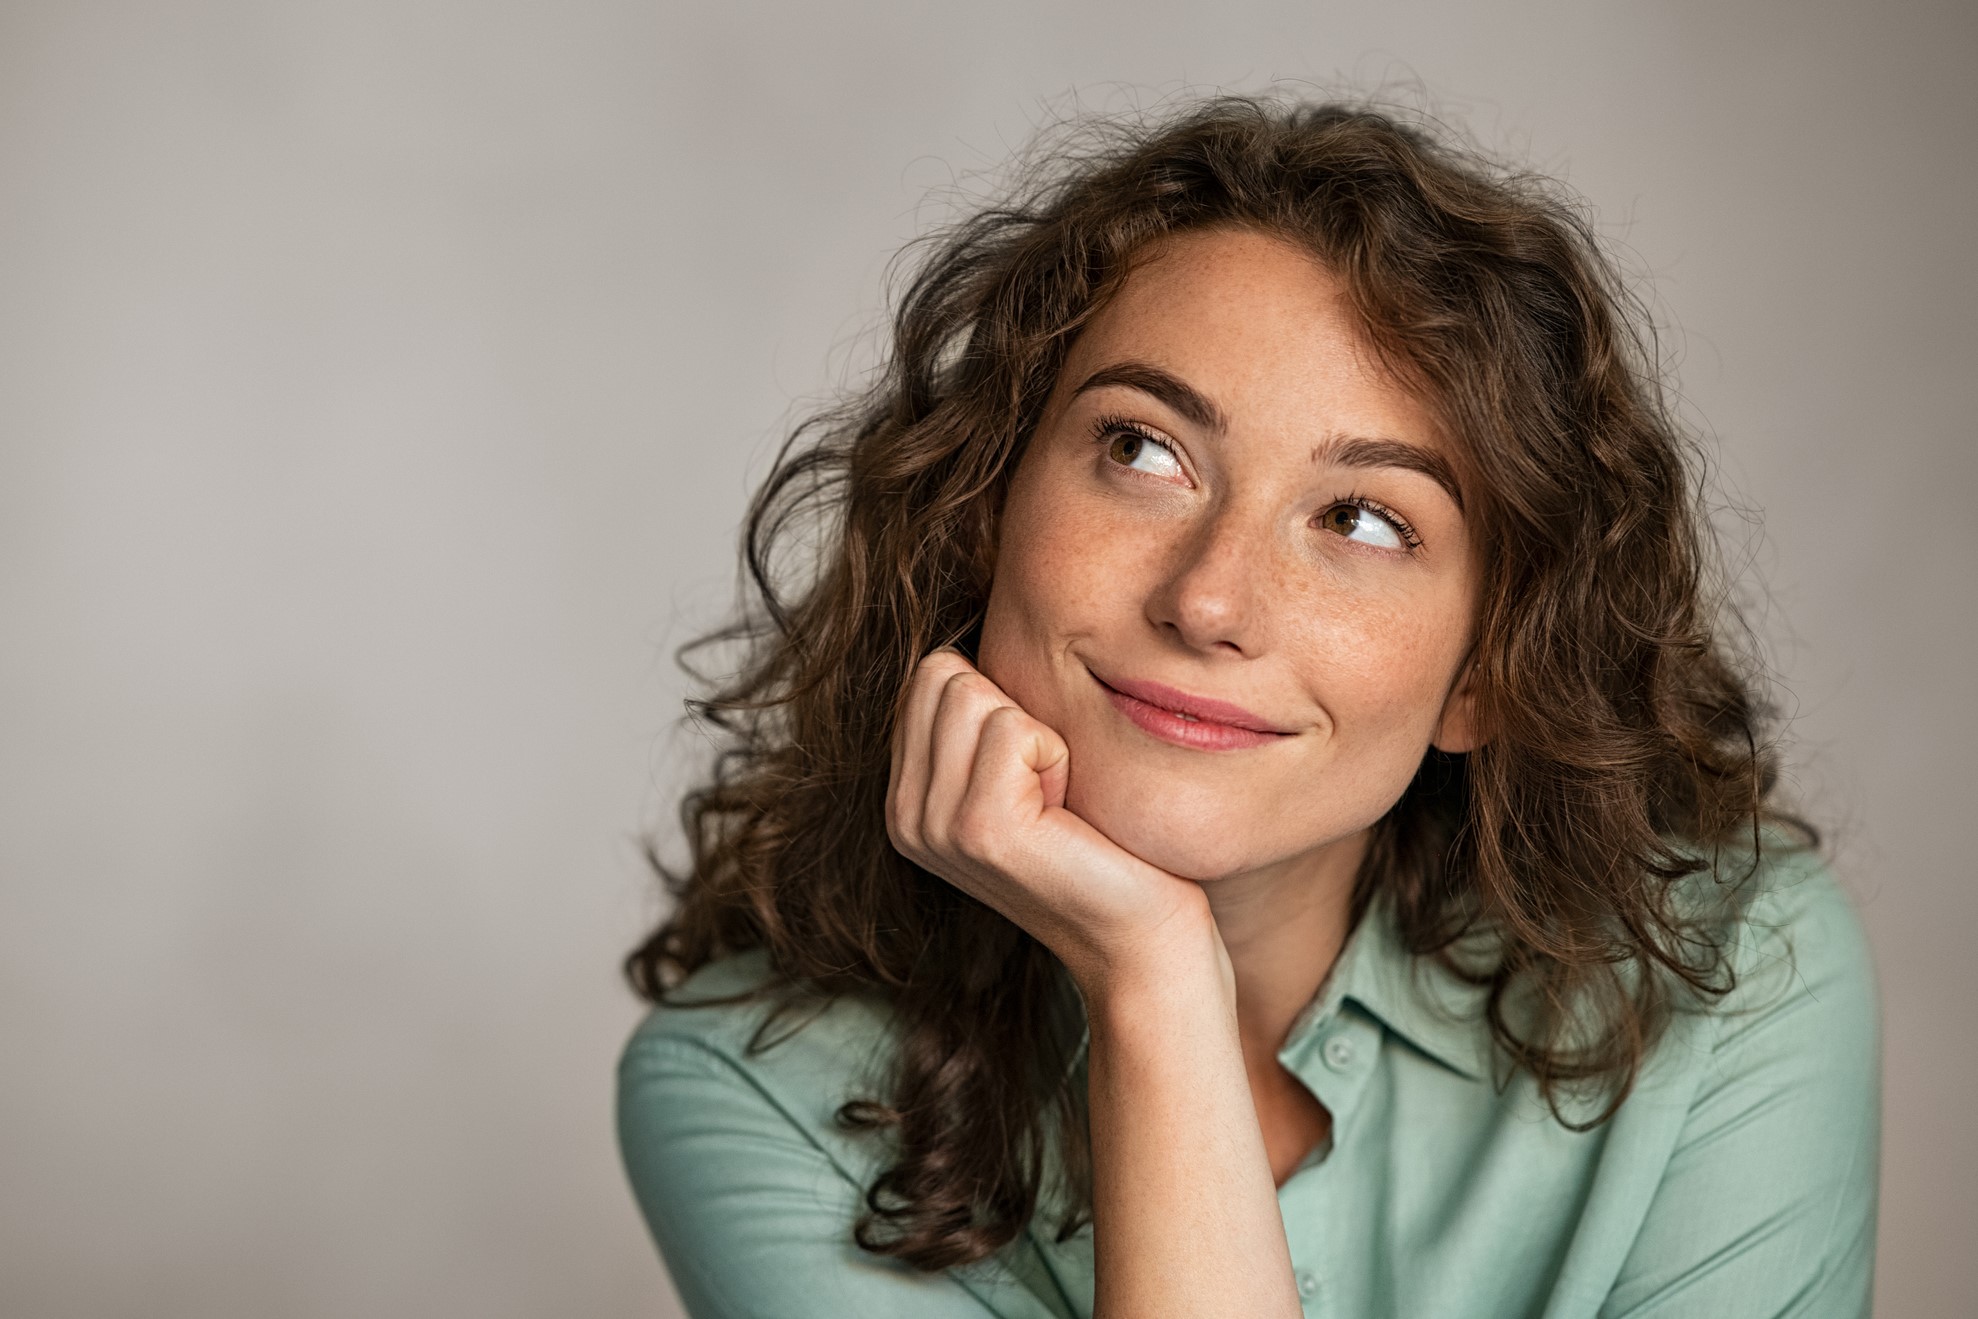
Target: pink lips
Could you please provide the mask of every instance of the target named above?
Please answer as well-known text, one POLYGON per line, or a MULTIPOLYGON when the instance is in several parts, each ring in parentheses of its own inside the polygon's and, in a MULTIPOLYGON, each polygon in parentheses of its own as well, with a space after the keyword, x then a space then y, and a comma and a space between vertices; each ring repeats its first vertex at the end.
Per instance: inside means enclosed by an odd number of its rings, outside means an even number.
POLYGON ((1097 679, 1115 708, 1144 731, 1175 744, 1196 749, 1221 750, 1259 746, 1291 735, 1291 730, 1280 729, 1238 705, 1190 694, 1159 683, 1121 679, 1097 679))

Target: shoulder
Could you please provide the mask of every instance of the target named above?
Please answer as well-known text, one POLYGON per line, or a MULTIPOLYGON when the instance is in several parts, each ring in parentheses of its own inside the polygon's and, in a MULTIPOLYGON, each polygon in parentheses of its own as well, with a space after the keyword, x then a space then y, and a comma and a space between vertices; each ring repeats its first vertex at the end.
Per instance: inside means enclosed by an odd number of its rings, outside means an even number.
POLYGON ((729 1061, 750 1074, 773 1076, 823 1069, 843 1073, 851 1056, 881 1049, 890 1037, 891 1012, 875 995, 845 995, 829 998, 779 984, 762 948, 724 956, 699 968, 650 1010, 629 1039, 621 1056, 621 1066, 636 1066, 643 1058, 662 1053, 697 1052, 729 1061))
POLYGON ((1033 1283, 1001 1262, 928 1274, 860 1249, 852 1232, 872 1184, 895 1154, 893 1133, 847 1131, 835 1119, 846 1099, 883 1097, 892 1054, 893 1014, 876 997, 781 995, 759 950, 721 959, 698 970, 649 1012, 624 1045, 618 1063, 617 1128, 627 1180, 689 1314, 785 1319, 854 1316, 860 1319, 963 1319, 992 1313, 1018 1319, 1050 1319, 1033 1283), (734 1001, 712 1002, 760 988, 771 992, 734 1001))
POLYGON ((1824 1040, 1823 1052, 1831 1059, 1839 1052, 1872 1053, 1877 1046, 1879 1006, 1873 958, 1858 909, 1826 859, 1815 849, 1785 847, 1781 836, 1769 836, 1742 910, 1730 929, 1725 952, 1735 984, 1714 1011, 1716 1051, 1750 1047, 1760 1038, 1802 1036, 1824 1040))
POLYGON ((1745 876, 1739 909, 1721 932, 1733 987, 1683 1020, 1661 1052, 1677 1104, 1648 1101, 1637 1127, 1654 1134, 1641 1148, 1655 1151, 1656 1184, 1622 1267, 1599 1311, 1607 1319, 1687 1314, 1856 1316, 1867 1313, 1875 1237, 1880 1133, 1879 1006, 1872 958, 1855 905, 1823 857, 1768 841, 1755 872, 1746 856, 1726 858, 1726 880, 1745 876))
POLYGON ((622 1048, 617 1067, 619 1126, 628 1141, 658 1128, 705 1124, 713 1117, 734 1118, 749 1110, 830 1156, 846 1175, 863 1180, 872 1173, 870 1139, 842 1130, 835 1115, 846 1100, 882 1096, 892 1053, 891 1013, 873 996, 846 995, 830 999, 790 992, 776 983, 763 949, 723 957, 698 969, 649 1011, 622 1048))
POLYGON ((1751 869, 1748 854, 1726 857, 1721 871, 1727 882, 1744 876, 1735 913, 1718 927, 1725 955, 1715 978, 1728 992, 1686 1003, 1657 1060, 1665 1075, 1688 1094, 1685 1140, 1709 1144, 1717 1135, 1743 1131, 1737 1146, 1757 1150, 1766 1144, 1748 1125, 1778 1126, 1781 1141, 1820 1140, 1834 1151, 1850 1151, 1858 1163, 1872 1163, 1879 1132, 1881 1049, 1880 1003, 1873 957, 1856 905, 1826 859, 1813 849, 1785 846, 1787 839, 1768 833, 1758 867, 1751 869))

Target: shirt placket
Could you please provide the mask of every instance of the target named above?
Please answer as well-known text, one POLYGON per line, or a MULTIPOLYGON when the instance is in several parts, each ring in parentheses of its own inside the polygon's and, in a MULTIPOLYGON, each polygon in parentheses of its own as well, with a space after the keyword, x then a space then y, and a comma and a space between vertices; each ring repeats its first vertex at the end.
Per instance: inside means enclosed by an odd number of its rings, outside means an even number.
POLYGON ((1343 1270, 1364 1224, 1352 1219, 1355 1207, 1340 1151, 1352 1148, 1361 1098, 1378 1063, 1383 1028, 1347 999, 1319 1011, 1279 1052, 1279 1061, 1323 1103, 1331 1117, 1329 1136, 1278 1190, 1300 1302, 1307 1315, 1345 1314, 1349 1290, 1343 1270))

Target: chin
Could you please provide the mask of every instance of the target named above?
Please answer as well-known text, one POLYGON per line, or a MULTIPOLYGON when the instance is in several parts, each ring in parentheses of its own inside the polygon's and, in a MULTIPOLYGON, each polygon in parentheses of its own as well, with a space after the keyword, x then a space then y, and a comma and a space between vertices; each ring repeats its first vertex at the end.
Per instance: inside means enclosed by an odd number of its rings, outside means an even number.
POLYGON ((1105 780, 1078 782, 1076 773, 1065 800, 1067 807, 1129 853, 1176 876, 1197 881, 1210 881, 1264 866, 1276 858, 1260 853, 1258 844, 1263 838, 1261 822, 1248 819, 1243 812, 1209 801, 1192 801, 1171 791, 1151 794, 1138 786, 1105 780), (1149 802, 1161 802, 1159 808, 1150 809, 1149 802))

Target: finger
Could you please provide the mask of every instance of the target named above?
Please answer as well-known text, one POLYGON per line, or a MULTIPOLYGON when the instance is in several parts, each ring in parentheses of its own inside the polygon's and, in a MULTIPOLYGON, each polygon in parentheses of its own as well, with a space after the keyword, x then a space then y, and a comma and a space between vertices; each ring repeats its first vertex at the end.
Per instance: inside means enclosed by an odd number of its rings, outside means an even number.
POLYGON ((1013 705, 1005 705, 984 717, 978 734, 971 771, 971 808, 977 805, 1011 822, 1031 821, 1051 807, 1062 804, 1069 766, 1069 747, 1055 730, 1013 705))
POLYGON ((969 667, 964 657, 945 647, 922 658, 909 676, 896 719, 891 745, 891 775, 888 794, 888 824, 897 845, 919 846, 919 827, 928 779, 928 757, 933 720, 945 683, 960 666, 969 667))
POLYGON ((925 786, 926 725, 938 697, 940 681, 926 656, 910 671, 901 693, 891 740, 891 767, 887 803, 887 824, 897 846, 906 851, 917 845, 920 805, 925 786))
POLYGON ((1070 762, 1068 745, 1054 729, 1039 723, 1043 735, 1028 745, 1028 749, 1036 753, 1034 759, 1026 759, 1025 763, 1038 774, 1043 808, 1048 809, 1064 806, 1068 790, 1070 762))
POLYGON ((1009 868, 1027 875, 1027 882, 999 893, 999 910, 1042 939, 1063 916, 1064 878, 1058 868, 1076 856, 1103 857, 1117 850, 1092 838, 1066 836, 1061 830, 1067 823, 1084 823, 1063 812, 1049 812, 1047 781, 1062 774, 1069 757, 1065 742, 1055 731, 1014 705, 1002 705, 990 712, 979 725, 968 791, 953 824, 952 847, 997 869, 1009 868))
POLYGON ((944 685, 931 728, 927 780, 920 834, 936 851, 947 847, 952 836, 952 823, 970 791, 978 741, 984 720, 1000 708, 1016 709, 990 680, 972 669, 953 673, 944 685))

